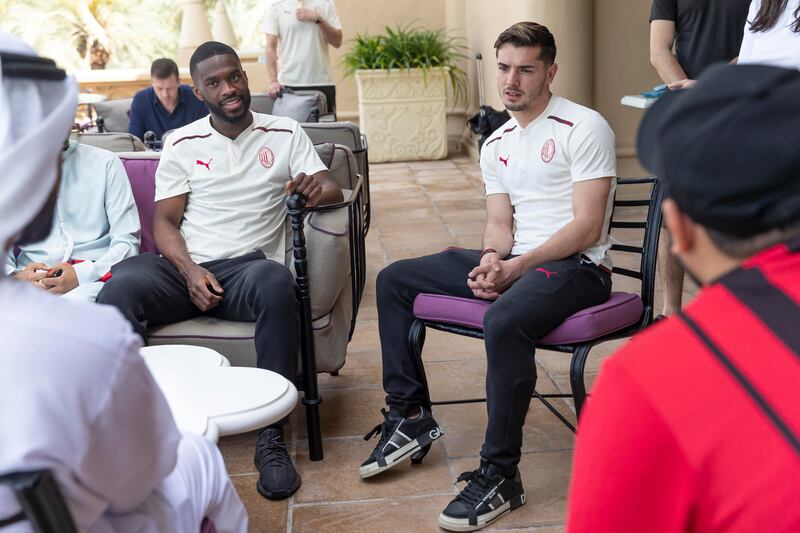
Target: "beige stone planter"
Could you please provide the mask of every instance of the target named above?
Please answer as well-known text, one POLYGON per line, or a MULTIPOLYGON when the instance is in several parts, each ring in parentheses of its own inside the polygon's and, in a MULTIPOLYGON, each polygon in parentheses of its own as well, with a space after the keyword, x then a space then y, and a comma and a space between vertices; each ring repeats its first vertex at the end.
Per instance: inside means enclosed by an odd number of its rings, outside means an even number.
POLYGON ((446 69, 429 70, 425 76, 421 69, 406 70, 358 70, 355 75, 358 89, 360 128, 366 134, 369 145, 369 157, 371 162, 378 162, 443 159, 447 157, 446 100, 446 69))

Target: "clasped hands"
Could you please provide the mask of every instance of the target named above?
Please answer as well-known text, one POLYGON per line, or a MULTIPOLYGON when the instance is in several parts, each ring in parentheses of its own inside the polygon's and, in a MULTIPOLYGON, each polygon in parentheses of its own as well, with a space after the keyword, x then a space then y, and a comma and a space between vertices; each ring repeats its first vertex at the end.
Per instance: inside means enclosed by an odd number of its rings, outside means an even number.
POLYGON ((506 260, 502 260, 498 253, 487 253, 481 258, 479 266, 475 267, 468 275, 467 284, 477 298, 488 300, 495 300, 523 275, 522 264, 519 257, 506 260))

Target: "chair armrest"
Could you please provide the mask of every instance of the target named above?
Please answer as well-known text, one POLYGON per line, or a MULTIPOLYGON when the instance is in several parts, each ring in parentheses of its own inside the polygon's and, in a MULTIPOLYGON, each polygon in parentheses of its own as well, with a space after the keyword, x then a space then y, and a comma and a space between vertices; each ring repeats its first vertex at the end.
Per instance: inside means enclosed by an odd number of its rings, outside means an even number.
POLYGON ((363 179, 361 175, 357 173, 357 179, 355 187, 352 190, 349 198, 343 201, 332 204, 321 205, 309 208, 303 208, 303 211, 307 213, 314 212, 325 212, 332 211, 351 206, 362 196, 363 186, 363 179))

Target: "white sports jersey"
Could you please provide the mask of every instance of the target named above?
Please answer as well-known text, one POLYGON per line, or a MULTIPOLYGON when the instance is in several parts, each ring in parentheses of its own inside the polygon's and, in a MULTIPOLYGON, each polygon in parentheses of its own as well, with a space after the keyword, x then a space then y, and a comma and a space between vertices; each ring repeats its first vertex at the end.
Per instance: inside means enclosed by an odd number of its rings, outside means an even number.
POLYGON ((197 263, 240 256, 256 250, 264 251, 266 258, 285 263, 286 212, 284 187, 289 180, 301 173, 310 175, 327 169, 317 155, 311 141, 296 121, 285 117, 277 117, 253 112, 253 123, 233 141, 211 127, 209 115, 171 133, 162 152, 156 175, 156 201, 188 193, 188 197, 181 228, 191 259, 197 263))
MULTIPOLYGON (((572 190, 574 182, 616 176, 615 137, 607 122, 598 112, 553 94, 545 111, 525 128, 521 128, 514 117, 496 131, 484 144, 481 155, 481 168, 487 196, 493 194, 508 194, 514 210, 515 233, 512 254, 521 255, 540 246, 573 219, 572 190)), ((615 189, 614 183, 607 198, 605 223, 600 240, 582 253, 595 263, 611 267, 607 252, 611 244, 608 231, 615 189)))
POLYGON ((334 84, 329 72, 328 45, 318 24, 313 21, 299 21, 296 16, 297 9, 301 7, 319 11, 321 18, 333 28, 342 29, 333 0, 272 0, 264 13, 261 29, 266 34, 278 36, 280 41, 279 55, 280 67, 278 79, 281 84, 301 86, 328 85, 334 84))

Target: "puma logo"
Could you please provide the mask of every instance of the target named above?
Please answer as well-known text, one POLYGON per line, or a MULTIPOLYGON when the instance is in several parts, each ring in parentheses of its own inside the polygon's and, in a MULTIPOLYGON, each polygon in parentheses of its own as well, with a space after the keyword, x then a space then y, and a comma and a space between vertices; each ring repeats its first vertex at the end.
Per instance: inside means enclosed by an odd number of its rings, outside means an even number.
POLYGON ((206 163, 198 159, 197 161, 196 159, 196 164, 198 165, 205 166, 210 172, 210 164, 213 159, 214 158, 210 159, 209 159, 208 163, 206 163))
POLYGON ((557 272, 552 272, 540 267, 536 269, 537 271, 545 273, 547 277, 547 279, 551 279, 551 275, 557 275, 557 272))
POLYGON ((508 160, 510 159, 510 155, 504 159, 502 156, 499 156, 499 161, 503 163, 506 168, 508 165, 508 160))

